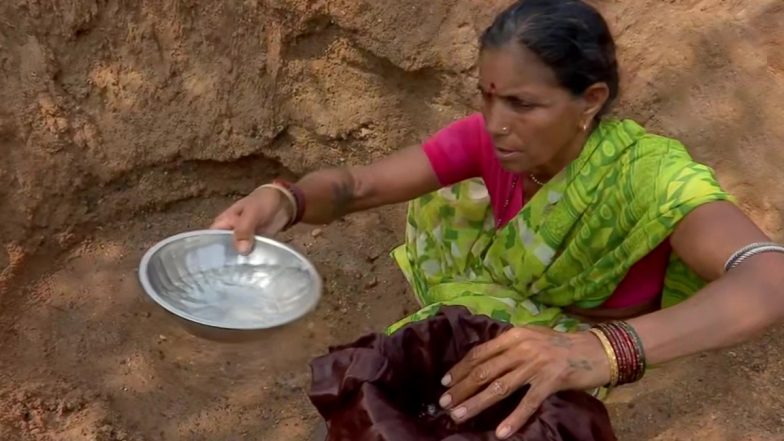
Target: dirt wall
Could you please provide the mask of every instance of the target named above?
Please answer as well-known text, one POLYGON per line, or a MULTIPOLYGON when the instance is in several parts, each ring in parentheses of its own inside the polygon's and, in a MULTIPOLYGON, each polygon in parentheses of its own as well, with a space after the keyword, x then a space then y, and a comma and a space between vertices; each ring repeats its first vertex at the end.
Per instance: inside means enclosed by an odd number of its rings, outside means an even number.
MULTIPOLYGON (((129 218, 183 199, 247 191, 256 183, 278 173, 302 173, 319 165, 364 161, 418 140, 445 123, 471 110, 474 92, 476 38, 490 16, 506 2, 478 2, 471 0, 401 1, 341 0, 325 1, 277 0, 232 2, 73 0, 56 1, 16 0, 0 4, 0 194, 2 243, 34 251, 41 243, 68 246, 71 235, 118 218, 129 218)), ((784 50, 781 45, 783 8, 779 1, 609 1, 600 2, 618 39, 623 70, 623 95, 616 112, 686 141, 696 156, 717 168, 723 180, 768 231, 780 237, 784 195, 769 184, 782 178, 784 131, 784 50)))

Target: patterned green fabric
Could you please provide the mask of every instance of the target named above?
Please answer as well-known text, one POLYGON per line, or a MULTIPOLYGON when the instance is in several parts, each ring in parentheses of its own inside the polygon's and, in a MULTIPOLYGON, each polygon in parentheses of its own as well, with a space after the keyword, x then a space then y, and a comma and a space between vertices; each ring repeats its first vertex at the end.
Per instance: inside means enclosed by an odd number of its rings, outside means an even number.
MULTIPOLYGON (((575 330, 582 325, 561 312, 562 307, 594 308, 600 305, 612 294, 631 266, 669 237, 680 220, 695 208, 708 202, 732 199, 719 186, 711 169, 692 160, 683 145, 674 140, 647 133, 640 125, 628 120, 609 120, 601 123, 589 138, 580 156, 536 193, 516 217, 497 231, 487 191, 481 180, 469 180, 422 197, 410 203, 405 244, 394 250, 393 255, 410 283, 423 309, 388 328, 391 333, 408 323, 434 315, 442 305, 464 305, 476 314, 482 314, 517 325, 544 325, 563 331, 575 330)), ((705 283, 674 256, 667 269, 662 305, 669 306, 686 299, 705 283)))

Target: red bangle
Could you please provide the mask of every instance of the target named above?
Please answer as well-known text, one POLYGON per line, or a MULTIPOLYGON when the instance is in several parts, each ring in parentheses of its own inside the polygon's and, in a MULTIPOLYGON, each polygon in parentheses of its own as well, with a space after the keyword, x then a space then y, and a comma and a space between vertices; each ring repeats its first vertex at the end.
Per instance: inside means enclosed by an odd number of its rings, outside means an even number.
POLYGON ((621 329, 614 323, 608 323, 606 326, 609 333, 612 335, 611 340, 613 346, 617 346, 623 360, 624 367, 621 369, 619 381, 620 384, 630 383, 636 374, 636 369, 637 365, 636 354, 632 345, 631 341, 625 333, 625 330, 621 329))
POLYGON ((641 339, 633 327, 626 322, 621 321, 617 324, 622 327, 630 338, 637 354, 638 363, 637 370, 637 377, 632 381, 639 381, 644 375, 647 367, 645 354, 641 339))
POLYGON ((594 326, 605 335, 609 341, 616 356, 619 372, 617 384, 626 384, 638 381, 644 375, 645 369, 645 365, 644 352, 639 337, 630 325, 624 322, 611 322, 594 326))
POLYGON ((629 367, 628 358, 627 354, 620 345, 618 340, 618 336, 611 327, 606 324, 601 324, 597 327, 607 336, 616 355, 618 362, 619 371, 618 384, 623 384, 626 380, 629 367))
POLYGON ((637 381, 641 378, 644 371, 644 364, 641 362, 642 358, 641 351, 637 342, 633 337, 630 327, 625 326, 620 322, 613 322, 611 324, 621 336, 623 343, 629 352, 634 364, 630 368, 628 379, 627 377, 626 381, 628 383, 637 381))
POLYGON ((291 220, 285 228, 288 228, 301 222, 304 216, 305 210, 305 199, 304 194, 300 188, 291 182, 281 179, 275 179, 274 183, 283 187, 290 191, 294 197, 296 201, 295 211, 291 220))

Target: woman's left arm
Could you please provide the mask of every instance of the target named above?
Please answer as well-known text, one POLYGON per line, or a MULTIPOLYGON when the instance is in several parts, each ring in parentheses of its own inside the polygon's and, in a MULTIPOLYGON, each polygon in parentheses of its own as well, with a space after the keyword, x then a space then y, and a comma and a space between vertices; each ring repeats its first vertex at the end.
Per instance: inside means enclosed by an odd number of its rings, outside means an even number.
POLYGON ((733 204, 726 202, 714 202, 697 208, 682 221, 671 238, 674 251, 691 268, 710 283, 690 299, 675 306, 628 321, 640 335, 649 364, 658 364, 696 353, 735 345, 751 338, 784 318, 784 254, 776 253, 759 254, 749 259, 734 270, 724 273, 725 261, 737 250, 751 243, 769 241, 766 235, 744 214, 733 204))
MULTIPOLYGON (((649 364, 659 364, 701 352, 731 346, 745 341, 784 318, 784 254, 769 253, 754 256, 735 269, 725 274, 724 265, 733 253, 750 243, 770 241, 768 237, 738 208, 727 202, 713 202, 697 208, 682 220, 671 238, 674 251, 691 268, 710 283, 691 298, 678 305, 627 321, 639 334, 649 364)), ((497 431, 499 438, 504 439, 519 430, 549 395, 567 389, 586 390, 607 384, 610 378, 610 364, 598 339, 588 332, 565 334, 542 328, 521 327, 514 328, 495 339, 477 347, 447 374, 443 382, 449 389, 440 402, 459 421, 473 417, 527 383, 531 386, 518 408, 502 422, 497 431)))

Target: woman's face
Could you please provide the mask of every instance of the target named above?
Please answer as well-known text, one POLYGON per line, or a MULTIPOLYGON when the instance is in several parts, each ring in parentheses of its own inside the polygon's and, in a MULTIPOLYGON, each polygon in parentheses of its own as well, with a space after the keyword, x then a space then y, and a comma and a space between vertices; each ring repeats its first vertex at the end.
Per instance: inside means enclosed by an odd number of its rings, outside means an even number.
POLYGON ((479 78, 479 88, 482 94, 482 110, 488 131, 494 142, 496 155, 505 169, 515 173, 530 173, 543 178, 551 177, 577 157, 591 128, 591 122, 596 112, 591 110, 593 106, 582 97, 576 97, 560 85, 553 70, 541 61, 534 53, 518 44, 509 44, 502 47, 484 49, 480 55, 479 78))

